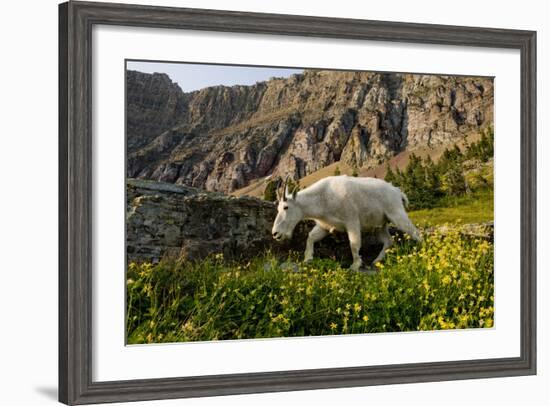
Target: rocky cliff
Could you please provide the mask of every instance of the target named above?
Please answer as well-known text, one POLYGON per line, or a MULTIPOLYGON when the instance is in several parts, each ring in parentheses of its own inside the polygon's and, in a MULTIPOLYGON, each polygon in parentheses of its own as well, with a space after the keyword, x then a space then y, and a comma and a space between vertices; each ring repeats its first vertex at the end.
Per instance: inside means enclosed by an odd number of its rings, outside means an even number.
POLYGON ((267 175, 291 175, 300 178, 337 161, 342 161, 353 167, 373 167, 402 151, 419 147, 434 147, 453 143, 493 123, 493 80, 489 78, 448 76, 307 70, 302 74, 297 74, 285 79, 274 79, 251 86, 211 87, 186 94, 164 74, 147 74, 131 71, 127 72, 127 113, 128 177, 149 179, 227 193, 246 186, 254 180, 267 175))
POLYGON ((182 92, 178 85, 172 82, 166 74, 148 74, 128 70, 126 78, 127 119, 127 147, 129 152, 135 151, 148 145, 157 137, 177 124, 186 110, 188 103, 188 95, 182 92))

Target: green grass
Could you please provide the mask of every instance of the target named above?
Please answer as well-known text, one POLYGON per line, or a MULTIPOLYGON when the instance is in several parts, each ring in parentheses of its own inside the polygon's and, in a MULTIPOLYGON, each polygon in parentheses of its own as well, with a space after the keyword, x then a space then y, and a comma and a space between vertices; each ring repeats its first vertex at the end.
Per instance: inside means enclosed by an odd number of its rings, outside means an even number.
POLYGON ((464 237, 457 226, 444 234, 434 233, 426 236, 422 244, 398 240, 374 275, 344 269, 335 261, 317 259, 305 265, 295 256, 282 260, 268 253, 244 264, 227 261, 219 254, 201 262, 172 261, 158 264, 130 264, 127 276, 127 338, 129 344, 304 336, 482 327, 491 327, 493 323, 493 246, 489 241, 464 237))
POLYGON ((480 223, 494 220, 494 201, 492 189, 485 189, 472 194, 458 197, 448 197, 441 199, 437 207, 429 209, 416 210, 408 213, 413 223, 420 227, 424 227, 434 225, 439 225, 447 223, 460 223, 464 224, 471 223, 480 223))

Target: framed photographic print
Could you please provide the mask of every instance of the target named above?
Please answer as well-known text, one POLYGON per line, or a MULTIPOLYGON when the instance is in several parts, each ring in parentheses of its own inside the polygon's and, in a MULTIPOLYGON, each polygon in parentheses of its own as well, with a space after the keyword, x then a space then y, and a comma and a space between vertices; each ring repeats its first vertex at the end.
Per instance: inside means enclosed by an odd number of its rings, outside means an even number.
POLYGON ((536 114, 535 32, 525 31, 68 1, 59 6, 60 150, 60 267, 59 396, 62 403, 75 404, 237 394, 535 374, 536 114))

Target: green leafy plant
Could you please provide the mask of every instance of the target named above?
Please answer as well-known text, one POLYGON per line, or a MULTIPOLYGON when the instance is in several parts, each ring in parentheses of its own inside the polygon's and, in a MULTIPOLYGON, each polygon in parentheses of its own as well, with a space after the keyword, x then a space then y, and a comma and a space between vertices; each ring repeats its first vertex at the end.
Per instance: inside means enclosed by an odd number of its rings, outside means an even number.
POLYGON ((220 253, 200 262, 166 261, 156 265, 130 263, 127 275, 127 337, 130 344, 140 343, 192 341, 343 334, 485 327, 493 327, 493 247, 491 241, 464 236, 459 226, 449 226, 443 231, 436 231, 426 235, 423 243, 419 245, 397 237, 384 262, 378 265, 380 272, 373 275, 343 269, 337 262, 329 259, 317 259, 305 265, 294 253, 284 260, 268 252, 250 261, 240 263, 226 260, 220 253))

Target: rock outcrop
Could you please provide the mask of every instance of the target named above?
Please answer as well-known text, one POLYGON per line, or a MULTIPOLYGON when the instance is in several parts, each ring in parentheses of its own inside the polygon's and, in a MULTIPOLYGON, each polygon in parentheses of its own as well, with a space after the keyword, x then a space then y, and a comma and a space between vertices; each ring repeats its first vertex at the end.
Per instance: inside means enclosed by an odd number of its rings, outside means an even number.
POLYGON ((148 181, 128 179, 127 184, 127 256, 130 261, 157 261, 164 256, 200 259, 211 253, 223 253, 229 256, 233 253, 252 251, 257 252, 265 247, 265 242, 271 237, 270 232, 274 208, 273 204, 253 198, 233 198, 217 193, 207 193, 195 188, 148 181))
POLYGON ((129 71, 127 75, 128 112, 127 118, 128 158, 127 177, 154 180, 227 193, 231 192, 267 175, 291 175, 300 178, 332 163, 341 160, 353 167, 373 167, 402 151, 416 147, 450 145, 462 138, 476 133, 493 122, 493 82, 491 78, 450 76, 307 70, 302 74, 297 74, 285 79, 274 79, 251 86, 216 86, 185 94, 164 74, 151 75, 129 71))

